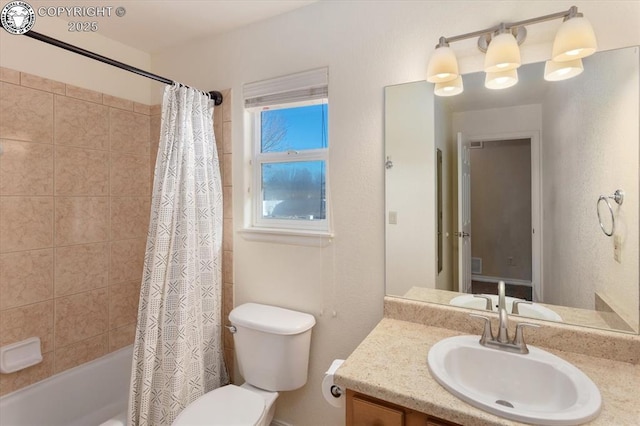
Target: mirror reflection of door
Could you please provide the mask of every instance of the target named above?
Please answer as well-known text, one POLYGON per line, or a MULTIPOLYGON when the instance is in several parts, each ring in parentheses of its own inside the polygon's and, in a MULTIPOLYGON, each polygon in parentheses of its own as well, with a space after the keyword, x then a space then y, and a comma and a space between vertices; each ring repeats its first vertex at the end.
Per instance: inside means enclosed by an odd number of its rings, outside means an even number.
POLYGON ((465 139, 460 131, 457 135, 458 155, 458 232, 455 234, 458 239, 458 246, 459 262, 458 260, 459 291, 468 293, 472 292, 471 258, 472 254, 471 247, 471 184, 470 141, 465 139))
POLYGON ((506 281, 509 296, 532 300, 532 186, 531 139, 506 139, 505 140, 471 141, 467 143, 470 166, 470 179, 473 184, 470 189, 470 221, 473 225, 473 231, 470 247, 470 256, 461 256, 471 271, 471 287, 469 292, 495 294, 498 281, 506 281))

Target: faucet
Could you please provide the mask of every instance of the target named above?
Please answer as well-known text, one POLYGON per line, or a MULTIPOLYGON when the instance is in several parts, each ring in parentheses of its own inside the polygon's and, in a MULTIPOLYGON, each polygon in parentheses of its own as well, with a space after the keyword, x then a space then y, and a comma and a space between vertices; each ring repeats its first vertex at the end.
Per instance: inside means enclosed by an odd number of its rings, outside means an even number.
POLYGON ((498 303, 499 325, 499 329, 497 339, 498 342, 504 344, 509 343, 508 328, 508 314, 506 308, 505 285, 505 281, 499 281, 498 286, 498 303))
POLYGON ((505 286, 504 282, 500 281, 498 285, 498 308, 499 324, 497 338, 493 333, 489 317, 484 315, 472 314, 470 316, 485 320, 483 333, 480 339, 479 343, 484 346, 516 353, 525 354, 529 353, 522 331, 524 327, 539 327, 538 325, 524 322, 517 324, 515 337, 512 339, 509 338, 508 329, 508 313, 506 309, 505 286))

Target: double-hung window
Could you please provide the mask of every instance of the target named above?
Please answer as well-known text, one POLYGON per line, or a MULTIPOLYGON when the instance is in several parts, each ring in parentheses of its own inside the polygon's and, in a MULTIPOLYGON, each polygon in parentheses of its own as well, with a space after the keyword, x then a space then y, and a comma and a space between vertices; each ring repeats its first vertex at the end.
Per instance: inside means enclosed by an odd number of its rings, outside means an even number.
POLYGON ((252 163, 252 224, 254 228, 264 228, 273 230, 329 232, 328 179, 328 70, 325 68, 244 85, 245 107, 249 115, 253 146, 252 163))

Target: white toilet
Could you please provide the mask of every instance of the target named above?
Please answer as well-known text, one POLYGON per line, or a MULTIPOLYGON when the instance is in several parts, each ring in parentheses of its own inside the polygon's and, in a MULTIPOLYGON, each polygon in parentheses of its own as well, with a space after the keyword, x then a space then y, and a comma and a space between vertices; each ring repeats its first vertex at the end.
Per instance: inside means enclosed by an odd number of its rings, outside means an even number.
POLYGON ((181 412, 174 422, 172 426, 209 426, 213 425, 258 426, 268 426, 273 419, 278 391, 288 391, 302 387, 307 381, 311 329, 315 324, 315 318, 311 315, 277 307, 252 303, 247 303, 234 308, 228 317, 235 330, 233 335, 236 355, 240 372, 246 381, 242 386, 227 385, 207 393, 192 403, 181 412))

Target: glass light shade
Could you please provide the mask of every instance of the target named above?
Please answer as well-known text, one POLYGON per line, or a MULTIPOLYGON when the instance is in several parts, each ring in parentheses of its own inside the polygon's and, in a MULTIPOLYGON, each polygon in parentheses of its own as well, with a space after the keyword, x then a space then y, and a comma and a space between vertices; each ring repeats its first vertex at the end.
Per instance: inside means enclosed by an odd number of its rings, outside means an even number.
POLYGON ((594 31, 591 25, 587 19, 583 17, 574 17, 562 23, 555 37, 552 50, 552 60, 558 62, 584 58, 594 53, 597 49, 597 43, 594 31))
POLYGON ((463 77, 459 76, 455 79, 447 82, 440 83, 436 83, 434 91, 435 95, 440 96, 454 96, 459 94, 463 92, 463 83, 462 78, 463 77))
POLYGON ((485 57, 484 68, 485 72, 490 73, 512 70, 518 68, 521 64, 520 51, 515 37, 511 33, 507 32, 493 37, 489 43, 485 57))
POLYGON ((447 46, 442 46, 436 48, 432 55, 428 64, 427 75, 427 81, 433 83, 440 83, 456 79, 459 75, 457 60, 455 54, 451 48, 447 46))
POLYGON ((495 73, 491 72, 486 73, 485 82, 485 87, 489 89, 504 89, 515 85, 518 81, 517 69, 512 70, 504 71, 495 73))
POLYGON ((561 62, 549 61, 545 62, 544 79, 548 81, 559 81, 568 79, 576 76, 580 74, 584 71, 583 65, 581 59, 576 59, 574 60, 561 62))

